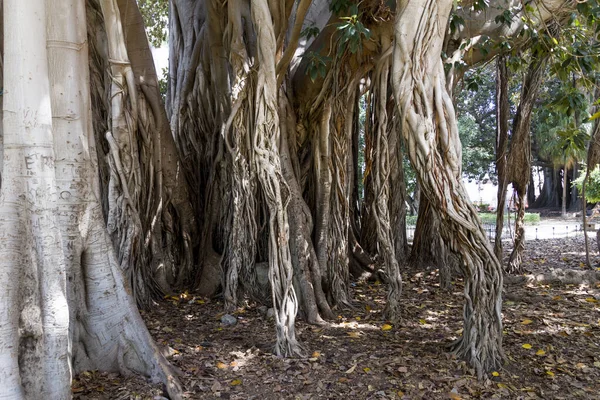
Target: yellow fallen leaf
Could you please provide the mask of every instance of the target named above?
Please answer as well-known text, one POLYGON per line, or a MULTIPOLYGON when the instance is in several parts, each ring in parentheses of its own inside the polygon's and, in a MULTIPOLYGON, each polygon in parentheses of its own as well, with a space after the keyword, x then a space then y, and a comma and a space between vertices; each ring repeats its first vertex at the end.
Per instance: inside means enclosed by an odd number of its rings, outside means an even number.
POLYGON ((317 358, 321 356, 321 353, 318 351, 314 351, 316 352, 313 352, 312 356, 313 358, 317 358))
POLYGON ((427 322, 425 319, 424 319, 419 319, 419 323, 423 325, 428 323, 427 322))
POLYGON ((368 305, 366 305, 365 308, 366 311, 369 312, 373 309, 368 305))
POLYGON ((383 331, 387 331, 392 329, 392 326, 388 324, 384 324, 381 328, 383 331))
POLYGON ((196 303, 202 305, 200 304, 205 304, 205 301, 203 300, 196 300, 196 303))
POLYGON ((593 298, 586 298, 585 301, 588 302, 593 303, 597 303, 598 301, 597 299, 593 298))
POLYGON ((498 373, 500 372, 494 371, 492 372, 492 376, 497 377, 501 374, 498 373))
POLYGON ((241 384, 242 382, 242 380, 238 379, 234 379, 236 380, 231 381, 230 385, 232 386, 236 386, 241 384))
POLYGON ((403 391, 398 391, 397 393, 398 397, 402 398, 405 395, 403 391))
POLYGON ((555 296, 551 299, 554 300, 561 300, 561 296, 557 296, 559 295, 555 296))
POLYGON ((360 336, 359 332, 355 331, 352 331, 347 333, 351 338, 356 338, 360 337, 360 336))
POLYGON ((497 383, 498 388, 505 389, 507 389, 508 388, 506 384, 501 383, 497 383))
POLYGON ((554 372, 550 371, 546 371, 546 374, 550 376, 550 377, 554 377, 555 373, 554 375, 554 372))
POLYGON ((228 368, 227 364, 226 364, 222 362, 217 362, 217 368, 220 369, 224 369, 228 368))
POLYGON ((521 321, 521 324, 526 325, 531 324, 533 321, 529 319, 524 319, 526 320, 521 321))
POLYGON ((360 321, 361 319, 362 318, 358 316, 356 317, 355 318, 356 321, 360 321))
POLYGON ((363 370, 366 374, 367 373, 371 372, 371 369, 368 367, 364 367, 366 368, 363 368, 363 370))
POLYGON ((537 351, 536 354, 536 355, 541 356, 545 355, 547 353, 543 350, 541 349, 537 351))
POLYGON ((532 345, 527 343, 525 344, 523 344, 522 347, 526 349, 531 349, 532 347, 532 345))

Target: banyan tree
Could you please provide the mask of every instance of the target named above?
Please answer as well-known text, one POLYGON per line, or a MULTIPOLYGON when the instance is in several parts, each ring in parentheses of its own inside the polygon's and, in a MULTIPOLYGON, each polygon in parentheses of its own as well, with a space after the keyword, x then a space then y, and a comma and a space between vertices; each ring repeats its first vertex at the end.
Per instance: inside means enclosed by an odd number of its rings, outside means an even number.
POLYGON ((153 343, 136 309, 171 291, 193 287, 206 296, 221 292, 227 309, 235 308, 245 297, 272 306, 275 312, 276 355, 293 356, 304 352, 294 333, 297 316, 317 325, 334 316, 332 309, 352 306, 350 276, 379 273, 389 288, 384 318, 401 324, 402 270, 407 258, 402 157, 407 156, 416 172, 422 194, 439 220, 439 234, 446 249, 457 255, 464 282, 464 331, 452 349, 475 368, 479 376, 503 363, 501 307, 502 270, 461 181, 461 151, 452 93, 467 68, 494 58, 501 46, 479 51, 484 42, 507 40, 520 47, 528 44, 522 28, 544 29, 545 22, 572 11, 575 1, 522 1, 385 0, 286 0, 171 0, 169 18, 169 77, 164 106, 138 6, 134 0, 2 0, 2 183, 0 197, 0 281, 5 289, 1 297, 0 318, 7 323, 0 330, 0 398, 69 398, 72 373, 93 369, 140 373, 165 383, 173 399, 182 391, 171 369, 153 343), (364 170, 358 159, 358 137, 364 137, 364 170), (509 21, 496 18, 507 9, 515 16, 509 21), (365 192, 363 205, 358 204, 360 183, 365 192))

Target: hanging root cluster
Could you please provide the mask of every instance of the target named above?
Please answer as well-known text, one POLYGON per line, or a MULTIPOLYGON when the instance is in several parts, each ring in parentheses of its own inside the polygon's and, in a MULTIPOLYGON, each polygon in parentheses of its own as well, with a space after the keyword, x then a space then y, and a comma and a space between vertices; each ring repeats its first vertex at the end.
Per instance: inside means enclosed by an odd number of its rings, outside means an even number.
POLYGON ((467 360, 476 370, 479 377, 500 365, 504 358, 501 345, 502 337, 501 305, 502 275, 501 267, 480 224, 476 211, 471 204, 461 180, 461 150, 453 104, 445 84, 444 70, 440 56, 442 39, 449 14, 452 8, 452 1, 419 0, 408 2, 402 2, 396 22, 393 79, 394 92, 402 122, 402 130, 412 164, 417 172, 421 188, 436 209, 443 210, 441 234, 449 248, 460 255, 463 275, 465 280, 464 331, 454 347, 455 354, 467 360))
POLYGON ((531 167, 531 149, 530 126, 532 113, 537 94, 543 80, 543 77, 549 54, 537 55, 533 57, 522 86, 521 98, 513 124, 513 133, 507 160, 507 177, 515 188, 518 196, 517 202, 518 208, 515 224, 515 234, 514 245, 506 269, 506 273, 519 274, 524 272, 522 265, 522 256, 525 246, 525 232, 524 221, 527 190, 529 183, 531 167))
POLYGON ((389 145, 389 133, 396 134, 394 130, 389 129, 388 125, 392 124, 392 118, 388 118, 387 110, 389 77, 391 53, 391 42, 387 36, 383 43, 384 47, 382 52, 384 55, 376 65, 373 82, 375 127, 374 164, 372 174, 373 191, 375 196, 375 201, 371 204, 372 210, 372 217, 376 223, 376 230, 379 247, 379 253, 384 262, 388 285, 388 294, 384 316, 391 321, 397 321, 400 316, 400 298, 402 287, 402 280, 396 253, 393 230, 391 224, 390 206, 391 190, 390 178, 392 174, 392 164, 393 150, 389 145))

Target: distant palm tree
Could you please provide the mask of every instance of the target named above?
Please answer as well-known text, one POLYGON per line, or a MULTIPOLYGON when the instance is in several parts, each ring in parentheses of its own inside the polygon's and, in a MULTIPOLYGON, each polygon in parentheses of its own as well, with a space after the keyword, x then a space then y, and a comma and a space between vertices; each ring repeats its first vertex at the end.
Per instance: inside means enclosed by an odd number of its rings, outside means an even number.
POLYGON ((582 126, 577 126, 573 120, 568 119, 565 124, 556 128, 555 133, 549 141, 543 146, 542 151, 545 155, 551 159, 556 166, 563 168, 563 184, 562 207, 562 217, 566 216, 567 178, 568 169, 573 167, 579 161, 585 159, 586 148, 586 144, 590 137, 587 131, 582 126))

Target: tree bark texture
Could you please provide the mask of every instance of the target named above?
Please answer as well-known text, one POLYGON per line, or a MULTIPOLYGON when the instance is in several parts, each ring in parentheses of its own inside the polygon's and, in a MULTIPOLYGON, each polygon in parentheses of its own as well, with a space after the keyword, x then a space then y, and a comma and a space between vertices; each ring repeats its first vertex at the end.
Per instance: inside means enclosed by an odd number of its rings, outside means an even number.
POLYGON ((527 73, 523 81, 520 102, 513 122, 512 137, 509 154, 507 159, 508 177, 517 195, 517 205, 518 209, 515 224, 515 234, 514 245, 506 269, 508 273, 522 273, 522 255, 524 250, 525 236, 524 218, 527 192, 531 169, 531 140, 530 129, 532 112, 538 91, 541 85, 549 54, 538 54, 533 56, 527 73))
POLYGON ((506 207, 506 194, 508 183, 507 169, 508 143, 508 129, 510 113, 509 94, 508 89, 508 74, 505 56, 499 56, 496 62, 496 138, 495 146, 496 164, 496 170, 498 178, 497 205, 496 210, 496 228, 494 246, 494 253, 501 262, 503 257, 502 234, 504 226, 504 214, 506 207))
POLYGON ((92 120, 85 1, 46 1, 4 2, 5 49, 3 70, 6 85, 11 94, 4 97, 4 183, 0 199, 0 224, 4 238, 0 247, 3 286, 8 288, 9 296, 2 296, 1 314, 7 323, 2 330, 0 360, 4 372, 0 384, 0 398, 69 398, 72 374, 85 370, 96 369, 142 374, 166 384, 171 398, 180 398, 181 388, 173 371, 154 344, 139 315, 131 291, 118 262, 102 215, 92 120))
POLYGON ((453 3, 449 0, 440 1, 426 0, 407 1, 399 0, 397 4, 393 74, 394 93, 402 120, 402 132, 406 142, 411 163, 417 172, 422 191, 442 217, 441 234, 450 249, 460 254, 465 283, 464 331, 453 350, 472 365, 480 378, 487 371, 497 368, 503 362, 501 307, 502 269, 487 238, 475 209, 469 200, 461 179, 461 150, 453 104, 446 87, 441 52, 448 19, 453 3))

